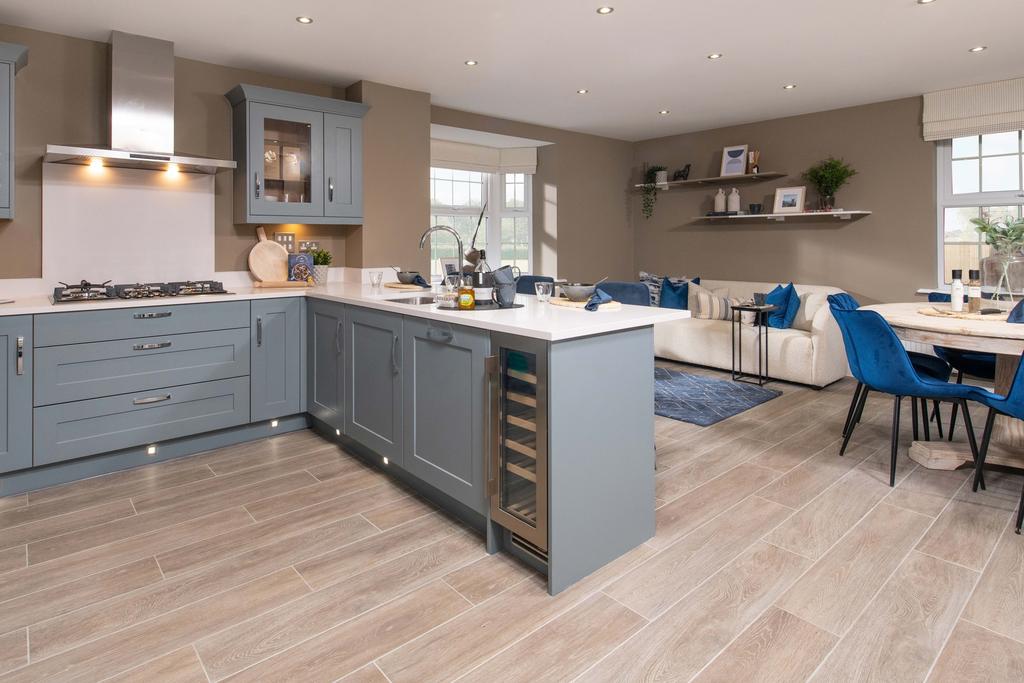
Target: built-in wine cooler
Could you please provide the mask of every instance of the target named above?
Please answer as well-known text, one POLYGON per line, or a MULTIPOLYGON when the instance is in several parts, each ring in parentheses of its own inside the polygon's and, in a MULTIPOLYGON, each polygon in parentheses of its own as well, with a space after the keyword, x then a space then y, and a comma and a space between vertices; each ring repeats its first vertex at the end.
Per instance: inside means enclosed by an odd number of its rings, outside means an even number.
POLYGON ((501 334, 492 334, 491 378, 491 455, 489 471, 489 487, 491 519, 510 531, 520 546, 543 559, 548 548, 548 410, 548 388, 547 345, 542 341, 501 334))

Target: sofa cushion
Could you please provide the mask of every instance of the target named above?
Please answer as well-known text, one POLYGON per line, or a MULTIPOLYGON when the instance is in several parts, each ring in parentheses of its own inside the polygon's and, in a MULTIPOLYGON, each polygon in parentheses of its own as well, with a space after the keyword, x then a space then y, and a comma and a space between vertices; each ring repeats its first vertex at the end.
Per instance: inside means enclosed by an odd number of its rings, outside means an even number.
POLYGON ((660 291, 660 307, 687 310, 689 307, 689 293, 690 283, 689 281, 678 283, 666 277, 662 281, 660 291))
POLYGON ((692 278, 684 276, 671 278, 673 277, 656 275, 645 271, 639 271, 639 280, 646 285, 650 293, 650 305, 653 307, 660 307, 660 299, 663 279, 668 279, 675 284, 680 284, 692 281, 699 283, 701 278, 697 277, 692 278))
POLYGON ((827 305, 827 294, 819 292, 798 291, 800 303, 799 307, 791 327, 809 332, 812 331, 813 320, 818 311, 823 305, 827 305))
POLYGON ((738 299, 720 295, 695 283, 691 283, 689 295, 690 307, 694 318, 712 320, 732 320, 732 306, 739 303, 738 299))
POLYGON ((776 309, 768 314, 767 320, 768 326, 779 329, 787 329, 791 328, 800 306, 800 298, 791 282, 785 286, 779 285, 768 294, 766 301, 769 305, 775 305, 776 309))

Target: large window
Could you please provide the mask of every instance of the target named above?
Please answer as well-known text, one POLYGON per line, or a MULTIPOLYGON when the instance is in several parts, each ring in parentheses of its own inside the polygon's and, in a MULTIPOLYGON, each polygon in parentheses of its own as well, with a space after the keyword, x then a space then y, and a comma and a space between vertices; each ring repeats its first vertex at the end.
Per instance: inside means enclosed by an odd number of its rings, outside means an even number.
MULTIPOLYGON (((529 175, 520 173, 487 173, 439 168, 430 168, 431 225, 444 225, 454 228, 461 236, 465 249, 469 251, 481 210, 486 202, 487 208, 476 239, 476 249, 486 250, 488 264, 494 269, 502 265, 515 265, 524 272, 530 272, 532 231, 531 184, 529 175)), ((457 258, 455 239, 440 233, 433 236, 431 244, 431 277, 439 280, 442 272, 440 258, 457 258)))
POLYGON ((939 284, 949 284, 953 269, 969 270, 978 268, 981 260, 992 252, 969 221, 973 218, 984 217, 999 218, 1007 216, 1019 217, 1024 200, 1024 151, 1021 131, 958 138, 940 143, 938 147, 938 185, 940 242, 939 265, 939 284))

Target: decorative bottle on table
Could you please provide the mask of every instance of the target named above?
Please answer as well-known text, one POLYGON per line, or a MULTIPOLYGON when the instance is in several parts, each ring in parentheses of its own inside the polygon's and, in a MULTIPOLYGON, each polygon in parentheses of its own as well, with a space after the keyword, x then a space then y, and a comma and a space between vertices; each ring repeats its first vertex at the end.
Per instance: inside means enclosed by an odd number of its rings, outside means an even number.
POLYGON ((951 295, 951 310, 954 312, 962 312, 964 307, 964 286, 962 280, 962 270, 958 269, 952 270, 951 295))
POLYGON ((968 313, 979 313, 982 307, 981 273, 979 269, 970 269, 968 276, 967 294, 968 300, 968 313))

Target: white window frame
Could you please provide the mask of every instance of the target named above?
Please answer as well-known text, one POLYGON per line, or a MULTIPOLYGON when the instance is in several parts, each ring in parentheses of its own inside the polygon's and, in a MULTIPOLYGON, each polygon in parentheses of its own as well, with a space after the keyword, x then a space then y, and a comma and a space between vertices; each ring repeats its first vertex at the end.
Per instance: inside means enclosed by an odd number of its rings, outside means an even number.
MULTIPOLYGON (((500 258, 501 250, 501 218, 506 217, 526 217, 529 229, 528 268, 523 272, 532 272, 534 244, 534 238, 532 212, 532 174, 525 174, 526 180, 524 187, 524 208, 518 209, 504 208, 505 172, 482 172, 484 180, 483 196, 487 203, 487 210, 485 214, 486 234, 486 250, 488 263, 493 269, 502 265, 500 258)), ((480 209, 471 207, 454 207, 430 204, 430 215, 468 216, 476 219, 480 213, 480 209)), ((467 251, 470 247, 468 241, 464 246, 467 251)), ((431 263, 431 273, 437 264, 431 263)), ((433 168, 446 168, 441 166, 433 168)))
POLYGON ((945 279, 945 209, 951 208, 1024 205, 1024 190, 993 191, 958 194, 953 194, 952 183, 952 140, 943 140, 936 143, 937 249, 937 285, 939 289, 948 289, 945 279))

